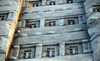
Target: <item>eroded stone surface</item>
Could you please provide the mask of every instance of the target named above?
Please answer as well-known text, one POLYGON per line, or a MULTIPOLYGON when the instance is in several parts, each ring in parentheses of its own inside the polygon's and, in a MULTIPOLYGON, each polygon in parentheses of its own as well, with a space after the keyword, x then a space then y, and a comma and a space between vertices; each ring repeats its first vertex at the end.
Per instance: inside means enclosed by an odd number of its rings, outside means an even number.
POLYGON ((9 61, 51 61, 51 60, 58 61, 100 61, 100 30, 99 32, 100 28, 100 1, 98 0, 55 0, 0 0, 0 61, 9 61))

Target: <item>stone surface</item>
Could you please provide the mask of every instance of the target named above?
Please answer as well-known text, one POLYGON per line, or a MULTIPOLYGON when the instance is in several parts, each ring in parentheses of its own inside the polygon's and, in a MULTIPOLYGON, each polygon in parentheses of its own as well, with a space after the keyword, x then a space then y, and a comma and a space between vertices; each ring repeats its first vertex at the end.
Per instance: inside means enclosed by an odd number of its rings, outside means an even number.
POLYGON ((21 8, 20 9, 22 2, 17 1, 13 0, 12 1, 10 0, 0 0, 0 61, 5 61, 5 59, 6 59, 10 49, 10 45, 11 45, 15 30, 17 23, 17 22, 21 8))
POLYGON ((100 61, 100 18, 100 0, 0 0, 0 61, 67 61, 100 61))
MULTIPOLYGON (((31 59, 23 60, 24 61, 28 61, 26 60, 31 61, 33 61, 31 60, 36 61, 34 60, 41 61, 53 61, 51 60, 56 61, 76 61, 74 60, 79 61, 87 61, 91 60, 94 61, 92 60, 93 58, 91 54, 79 54, 81 55, 77 55, 69 56, 71 55, 67 56, 64 56, 60 57, 62 56, 53 58, 47 58, 35 59, 31 59)), ((14 61, 22 61, 20 60, 11 60, 14 61)))
POLYGON ((76 28, 76 29, 73 30, 75 31, 82 31, 84 29, 80 28, 76 28))
POLYGON ((36 32, 34 35, 36 36, 41 35, 43 34, 40 32, 36 32))
POLYGON ((47 34, 55 34, 55 31, 48 31, 47 34))
POLYGON ((84 4, 85 9, 87 18, 88 34, 89 32, 90 37, 91 45, 93 52, 94 57, 94 61, 100 61, 100 57, 99 59, 100 55, 99 52, 100 54, 99 49, 99 43, 100 45, 99 40, 99 35, 98 31, 100 30, 100 18, 99 20, 100 16, 99 11, 97 12, 92 11, 95 9, 93 8, 98 8, 97 4, 98 5, 100 5, 100 4, 97 3, 100 3, 100 0, 92 0, 94 1, 90 0, 86 0, 84 4), (91 4, 88 4, 89 3, 91 4), (96 6, 95 7, 95 5, 96 5, 96 6))

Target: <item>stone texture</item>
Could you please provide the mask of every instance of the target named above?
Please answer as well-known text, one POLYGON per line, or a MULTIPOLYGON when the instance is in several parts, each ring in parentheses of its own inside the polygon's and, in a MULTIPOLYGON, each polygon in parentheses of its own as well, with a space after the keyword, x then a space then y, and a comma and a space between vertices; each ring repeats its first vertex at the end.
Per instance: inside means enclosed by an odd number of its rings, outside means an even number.
POLYGON ((22 3, 18 1, 16 2, 15 0, 11 1, 9 0, 0 0, 0 18, 4 15, 2 14, 6 14, 6 16, 7 16, 5 20, 2 18, 2 20, 0 20, 0 61, 5 61, 5 60, 7 57, 8 53, 10 49, 10 45, 11 45, 15 30, 18 18, 20 11, 21 7, 20 9, 22 3))
POLYGON ((100 21, 99 20, 100 16, 99 12, 93 12, 94 8, 95 7, 96 8, 99 6, 93 6, 95 5, 99 5, 100 1, 100 0, 93 0, 95 1, 90 0, 86 0, 84 4, 87 18, 88 34, 89 32, 91 44, 93 52, 94 58, 95 61, 100 61, 100 57, 99 59, 100 55, 99 52, 100 54, 99 47, 99 43, 100 45, 99 40, 99 35, 98 31, 100 30, 100 21), (89 3, 91 4, 88 4, 89 3))
POLYGON ((100 61, 100 18, 100 0, 57 0, 0 0, 0 61, 67 61, 100 61), (94 12, 94 9, 98 9, 96 10, 94 12), (20 32, 17 31, 20 30, 20 32))

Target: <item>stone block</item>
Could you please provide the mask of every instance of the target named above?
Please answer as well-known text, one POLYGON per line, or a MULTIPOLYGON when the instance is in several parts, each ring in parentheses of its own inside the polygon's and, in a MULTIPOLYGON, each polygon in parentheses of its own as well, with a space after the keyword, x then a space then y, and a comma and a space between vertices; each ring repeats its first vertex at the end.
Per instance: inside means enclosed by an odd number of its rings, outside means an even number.
POLYGON ((93 40, 100 35, 100 31, 95 32, 91 37, 90 40, 91 41, 93 40))
POLYGON ((35 54, 36 58, 42 58, 42 44, 38 44, 37 46, 36 44, 36 56, 35 54))
POLYGON ((17 59, 19 54, 20 46, 16 45, 15 45, 11 52, 12 52, 11 55, 10 59, 17 59))
POLYGON ((60 49, 59 54, 61 56, 65 56, 65 42, 62 43, 58 45, 60 45, 60 49))
POLYGON ((20 46, 19 45, 15 45, 14 48, 19 48, 20 46))
POLYGON ((10 57, 10 59, 15 59, 16 61, 17 57, 10 57))
POLYGON ((55 34, 55 31, 50 31, 48 32, 46 33, 48 34, 55 34))
POLYGON ((19 36, 23 37, 28 36, 28 34, 19 34, 19 36))
POLYGON ((40 28, 43 28, 44 27, 45 19, 41 19, 40 22, 40 28))
POLYGON ((82 31, 84 29, 80 28, 76 28, 76 29, 73 30, 75 31, 82 31))
POLYGON ((42 33, 41 32, 38 32, 34 33, 34 36, 42 35, 42 33))
POLYGON ((83 43, 86 42, 90 41, 87 39, 84 40, 82 40, 83 43))
POLYGON ((92 53, 92 51, 90 50, 86 50, 82 52, 85 54, 88 53, 92 53))

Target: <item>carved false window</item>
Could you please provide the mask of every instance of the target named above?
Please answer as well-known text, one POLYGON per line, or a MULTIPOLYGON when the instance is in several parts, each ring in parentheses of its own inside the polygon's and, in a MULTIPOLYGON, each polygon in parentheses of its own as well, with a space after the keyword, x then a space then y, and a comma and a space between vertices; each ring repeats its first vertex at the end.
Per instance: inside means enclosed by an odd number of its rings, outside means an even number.
POLYGON ((53 1, 48 4, 50 5, 55 5, 55 1, 53 1))
POLYGON ((36 23, 32 24, 31 23, 30 28, 36 28, 36 26, 37 28, 36 23))
POLYGON ((0 19, 1 21, 4 20, 4 16, 0 16, 0 19))
POLYGON ((80 16, 80 21, 83 22, 83 16, 80 16))
POLYGON ((95 4, 97 5, 93 5, 92 8, 93 12, 100 12, 100 4, 95 4))
POLYGON ((23 58, 25 59, 27 59, 31 58, 31 50, 25 50, 23 53, 23 58))
POLYGON ((47 57, 54 57, 55 55, 55 49, 53 48, 47 48, 47 57))
POLYGON ((78 47, 77 46, 74 46, 70 47, 69 52, 70 50, 70 55, 78 54, 78 47))
POLYGON ((19 55, 18 59, 28 59, 35 58, 35 55, 36 47, 31 45, 22 45, 20 51, 19 50, 19 55))
POLYGON ((43 57, 55 57, 55 48, 47 48, 43 53, 43 57))
POLYGON ((93 12, 100 12, 100 8, 95 8, 94 7, 93 12))
POLYGON ((70 53, 72 56, 73 52, 73 49, 70 49, 70 53))
POLYGON ((43 59, 45 57, 54 57, 59 55, 59 51, 57 50, 59 50, 59 46, 55 45, 50 46, 52 45, 48 46, 44 46, 43 49, 42 55, 43 59))
POLYGON ((56 5, 56 1, 47 0, 46 3, 46 5, 56 5))
POLYGON ((8 14, 0 14, 0 21, 7 20, 8 14))
POLYGON ((33 21, 26 21, 26 28, 39 28, 40 22, 41 21, 35 21, 37 22, 33 21))
POLYGON ((48 27, 55 26, 55 21, 46 21, 45 26, 48 27))
POLYGON ((67 3, 73 3, 73 0, 67 0, 67 3))
POLYGON ((33 3, 33 7, 38 7, 38 3, 33 3))
POLYGON ((82 44, 69 44, 71 45, 66 45, 66 53, 65 51, 66 54, 64 55, 74 55, 83 53, 82 44))
POLYGON ((72 25, 76 23, 75 22, 74 20, 68 20, 68 25, 72 25))
POLYGON ((78 49, 79 48, 75 49, 75 54, 78 54, 78 49))
POLYGON ((28 7, 38 7, 39 6, 38 3, 39 2, 29 1, 29 3, 28 7))

